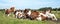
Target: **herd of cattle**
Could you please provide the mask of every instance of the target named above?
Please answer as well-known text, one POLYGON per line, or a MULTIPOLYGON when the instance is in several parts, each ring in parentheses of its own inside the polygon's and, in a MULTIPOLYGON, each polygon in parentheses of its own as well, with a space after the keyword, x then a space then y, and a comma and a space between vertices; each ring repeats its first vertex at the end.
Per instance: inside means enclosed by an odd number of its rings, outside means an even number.
POLYGON ((13 7, 9 8, 11 9, 6 9, 5 12, 5 14, 9 16, 11 12, 12 14, 12 11, 15 17, 16 18, 20 18, 33 20, 38 20, 42 21, 47 20, 57 20, 56 16, 53 14, 51 14, 51 10, 48 9, 42 12, 41 12, 34 10, 27 9, 23 10, 15 10, 15 8, 13 7))

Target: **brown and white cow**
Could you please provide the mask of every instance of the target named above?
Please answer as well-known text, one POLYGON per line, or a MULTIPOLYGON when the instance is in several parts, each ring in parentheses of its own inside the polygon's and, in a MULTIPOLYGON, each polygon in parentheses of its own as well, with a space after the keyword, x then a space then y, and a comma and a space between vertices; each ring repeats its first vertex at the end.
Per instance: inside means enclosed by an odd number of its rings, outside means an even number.
POLYGON ((6 13, 9 17, 10 13, 11 13, 15 11, 15 7, 11 7, 10 9, 5 10, 5 15, 6 13))
POLYGON ((15 18, 23 18, 24 15, 22 10, 17 10, 14 12, 15 18))
POLYGON ((49 10, 47 10, 42 13, 40 13, 40 14, 38 18, 36 19, 39 20, 43 20, 43 18, 45 18, 51 20, 56 20, 57 22, 57 19, 55 15, 51 13, 51 10, 47 9, 49 10), (40 16, 44 16, 42 17, 40 17, 40 16))
POLYGON ((55 15, 51 13, 51 10, 49 9, 47 9, 45 15, 49 18, 51 18, 51 20, 56 20, 57 22, 57 19, 55 15))
POLYGON ((47 17, 46 17, 42 15, 40 16, 40 12, 39 12, 35 10, 31 11, 33 10, 29 10, 25 9, 26 14, 26 18, 27 17, 32 20, 33 20, 37 19, 38 21, 38 18, 42 17, 41 18, 41 20, 46 20, 47 17))

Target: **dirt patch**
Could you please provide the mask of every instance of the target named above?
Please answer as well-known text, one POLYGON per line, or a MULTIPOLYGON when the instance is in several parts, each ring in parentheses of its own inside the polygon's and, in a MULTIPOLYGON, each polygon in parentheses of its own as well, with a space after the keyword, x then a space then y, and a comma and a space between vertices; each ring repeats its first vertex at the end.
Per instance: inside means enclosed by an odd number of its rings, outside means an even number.
POLYGON ((58 18, 57 22, 60 22, 60 18, 58 18))
POLYGON ((55 21, 57 20, 53 21, 55 20, 47 20, 55 24, 60 24, 60 18, 56 18, 59 20, 55 21))
POLYGON ((60 18, 56 18, 59 19, 57 21, 53 21, 53 22, 60 23, 60 18))

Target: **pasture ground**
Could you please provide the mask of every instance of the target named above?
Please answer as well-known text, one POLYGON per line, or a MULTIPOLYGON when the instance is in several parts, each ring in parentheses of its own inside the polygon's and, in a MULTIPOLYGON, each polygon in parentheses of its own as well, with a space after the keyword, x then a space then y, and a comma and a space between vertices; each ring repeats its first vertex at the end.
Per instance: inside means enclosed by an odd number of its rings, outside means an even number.
POLYGON ((58 21, 50 21, 52 20, 46 21, 48 20, 44 21, 40 21, 34 20, 22 19, 18 19, 13 17, 13 15, 12 13, 9 17, 4 14, 4 11, 0 11, 0 24, 60 24, 60 11, 57 11, 57 14, 56 11, 52 11, 52 13, 54 13, 58 19, 58 21))

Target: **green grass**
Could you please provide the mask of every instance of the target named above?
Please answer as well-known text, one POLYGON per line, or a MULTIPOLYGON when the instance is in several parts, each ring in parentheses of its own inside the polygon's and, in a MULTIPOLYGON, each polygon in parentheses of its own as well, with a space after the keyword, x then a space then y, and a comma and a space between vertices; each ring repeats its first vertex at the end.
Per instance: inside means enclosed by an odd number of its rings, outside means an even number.
MULTIPOLYGON (((18 19, 13 17, 13 14, 8 17, 9 16, 4 15, 4 11, 0 11, 0 24, 60 24, 60 23, 55 22, 51 21, 40 21, 34 20, 22 19, 18 19)), ((57 14, 55 11, 53 11, 51 12, 55 14, 57 18, 60 18, 60 12, 59 10, 57 14)))

